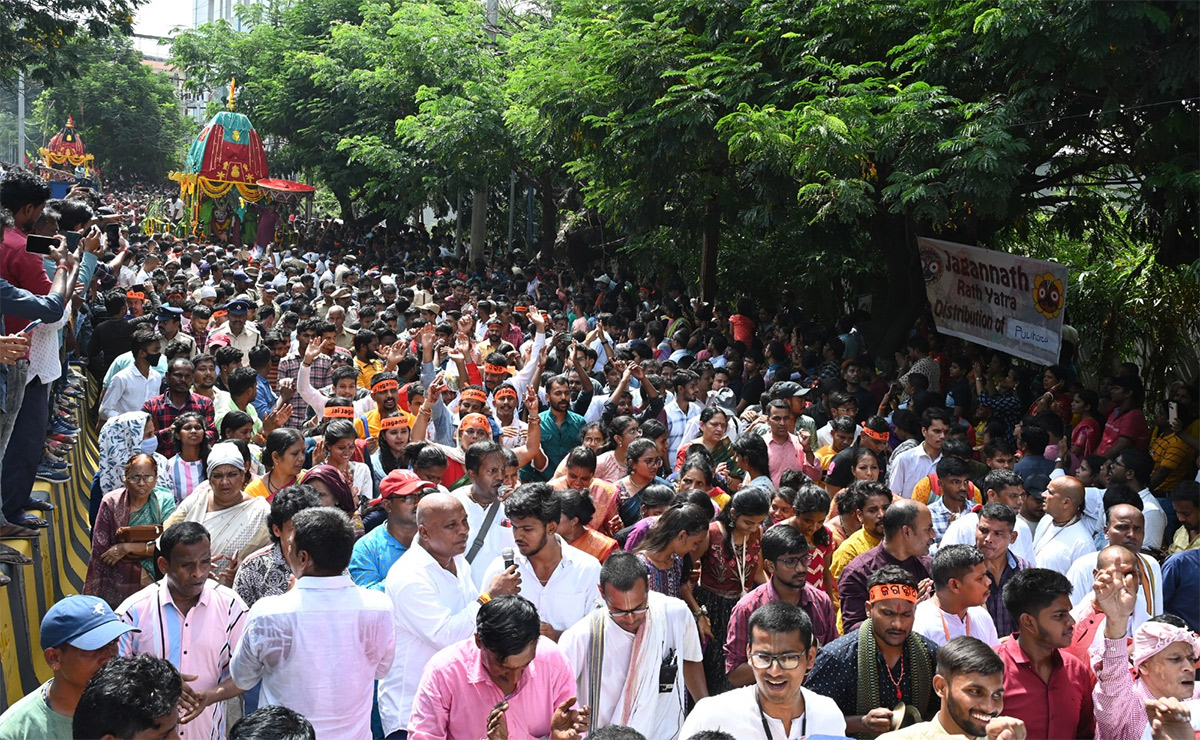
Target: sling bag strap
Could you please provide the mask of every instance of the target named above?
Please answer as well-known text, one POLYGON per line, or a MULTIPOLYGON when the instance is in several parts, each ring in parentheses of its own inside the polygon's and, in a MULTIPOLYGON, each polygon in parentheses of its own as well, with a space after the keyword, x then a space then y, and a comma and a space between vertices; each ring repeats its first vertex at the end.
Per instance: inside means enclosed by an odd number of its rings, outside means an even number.
POLYGON ((480 529, 466 554, 466 561, 471 565, 482 547, 487 535, 499 509, 500 505, 499 498, 488 507, 480 529))

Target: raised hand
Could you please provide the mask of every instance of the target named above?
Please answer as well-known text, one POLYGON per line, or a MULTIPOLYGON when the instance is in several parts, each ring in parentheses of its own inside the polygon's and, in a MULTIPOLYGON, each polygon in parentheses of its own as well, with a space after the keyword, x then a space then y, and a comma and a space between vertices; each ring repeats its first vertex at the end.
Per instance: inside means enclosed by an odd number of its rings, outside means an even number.
POLYGON ((433 347, 435 339, 435 328, 433 324, 427 324, 418 331, 418 339, 422 350, 427 350, 433 347))
POLYGON ((1095 604, 1106 616, 1106 635, 1109 631, 1108 625, 1118 628, 1123 637, 1126 630, 1126 625, 1134 610, 1137 596, 1137 582, 1136 573, 1126 575, 1117 570, 1119 566, 1107 568, 1096 573, 1093 588, 1095 596, 1095 604))

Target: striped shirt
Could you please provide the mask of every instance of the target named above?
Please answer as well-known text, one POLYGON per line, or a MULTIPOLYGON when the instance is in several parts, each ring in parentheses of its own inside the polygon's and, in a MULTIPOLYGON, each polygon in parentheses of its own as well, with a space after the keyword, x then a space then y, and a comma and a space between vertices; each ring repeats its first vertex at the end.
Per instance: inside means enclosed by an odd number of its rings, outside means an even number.
MULTIPOLYGON (((206 581, 198 602, 185 614, 181 614, 174 602, 165 578, 138 591, 119 606, 116 613, 121 620, 141 630, 137 633, 127 633, 120 638, 121 656, 145 654, 166 659, 183 674, 198 676, 190 685, 196 692, 214 689, 229 676, 229 667, 233 652, 241 638, 248 608, 234 591, 211 580, 206 581)), ((224 702, 209 705, 195 720, 177 727, 181 740, 218 740, 226 737, 224 702)))
POLYGON ((204 461, 186 462, 177 454, 168 460, 168 471, 175 500, 179 502, 191 495, 195 488, 206 479, 204 461))

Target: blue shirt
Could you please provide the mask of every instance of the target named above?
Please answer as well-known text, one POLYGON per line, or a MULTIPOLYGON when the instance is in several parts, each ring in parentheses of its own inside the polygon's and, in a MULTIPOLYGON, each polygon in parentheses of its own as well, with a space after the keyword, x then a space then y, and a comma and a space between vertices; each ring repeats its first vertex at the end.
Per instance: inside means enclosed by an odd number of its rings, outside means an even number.
POLYGON ((257 391, 255 399, 252 404, 258 413, 260 419, 265 419, 275 405, 277 398, 271 387, 268 379, 260 374, 257 377, 257 391))
POLYGON ((408 548, 403 545, 391 535, 385 522, 374 528, 355 543, 349 569, 350 577, 356 585, 372 590, 383 592, 388 572, 391 567, 408 548))
POLYGON ((1194 549, 1180 552, 1168 558, 1162 566, 1163 592, 1163 606, 1166 613, 1173 614, 1182 618, 1191 630, 1200 632, 1200 581, 1195 576, 1200 570, 1200 550, 1194 549))

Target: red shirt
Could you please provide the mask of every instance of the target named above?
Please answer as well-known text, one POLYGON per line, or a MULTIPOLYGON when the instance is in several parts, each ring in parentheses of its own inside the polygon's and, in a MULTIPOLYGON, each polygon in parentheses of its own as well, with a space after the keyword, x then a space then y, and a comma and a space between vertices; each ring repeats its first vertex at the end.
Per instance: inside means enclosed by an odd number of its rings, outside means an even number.
POLYGON ((1049 683, 1044 683, 1030 659, 1020 647, 1016 634, 1009 640, 1003 643, 996 649, 1004 664, 1004 715, 1020 719, 1026 724, 1027 737, 1052 739, 1093 738, 1095 722, 1092 695, 1095 678, 1079 658, 1065 650, 1058 650, 1052 656, 1053 666, 1049 683))
MULTIPOLYGON (((52 283, 46 272, 42 256, 25 250, 27 234, 14 226, 5 229, 2 245, 0 245, 0 276, 16 287, 22 288, 36 295, 48 295, 52 283)), ((27 319, 11 315, 6 317, 5 328, 11 334, 19 333, 31 322, 27 319)))
POLYGON ((1103 435, 1099 444, 1096 449, 1096 454, 1105 454, 1112 445, 1122 436, 1130 438, 1132 442, 1132 447, 1141 450, 1146 450, 1149 443, 1149 430, 1143 413, 1140 409, 1134 408, 1124 412, 1118 407, 1111 412, 1105 425, 1103 435))
POLYGON ((741 342, 747 347, 751 346, 753 342, 755 324, 754 320, 744 315, 736 314, 729 317, 734 340, 741 342))

